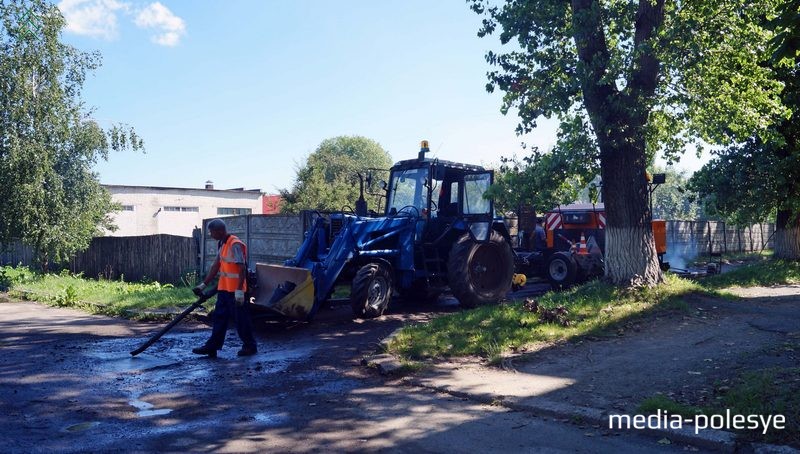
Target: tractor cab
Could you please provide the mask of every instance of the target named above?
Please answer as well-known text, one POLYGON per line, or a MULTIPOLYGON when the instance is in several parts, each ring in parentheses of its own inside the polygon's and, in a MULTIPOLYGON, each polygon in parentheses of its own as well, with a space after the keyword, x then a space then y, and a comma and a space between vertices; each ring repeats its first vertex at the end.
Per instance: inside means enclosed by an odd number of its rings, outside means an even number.
POLYGON ((416 217, 420 226, 418 240, 430 242, 454 229, 469 230, 473 232, 475 241, 487 241, 494 217, 493 201, 484 197, 493 181, 493 171, 478 166, 434 159, 427 159, 425 155, 429 150, 427 141, 423 141, 418 159, 401 161, 395 164, 390 171, 390 179, 387 189, 386 216, 406 215, 416 217))

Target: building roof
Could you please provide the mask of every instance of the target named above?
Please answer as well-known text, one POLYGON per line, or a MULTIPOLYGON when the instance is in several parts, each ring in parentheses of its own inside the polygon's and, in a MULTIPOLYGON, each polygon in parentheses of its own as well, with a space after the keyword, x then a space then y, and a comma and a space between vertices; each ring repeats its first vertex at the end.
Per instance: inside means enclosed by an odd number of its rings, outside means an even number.
POLYGON ((246 190, 242 188, 226 189, 217 189, 195 188, 172 187, 152 186, 122 185, 108 184, 104 184, 101 186, 108 188, 130 188, 154 190, 168 190, 191 191, 202 191, 215 192, 236 193, 260 194, 263 192, 259 189, 248 189, 246 190))

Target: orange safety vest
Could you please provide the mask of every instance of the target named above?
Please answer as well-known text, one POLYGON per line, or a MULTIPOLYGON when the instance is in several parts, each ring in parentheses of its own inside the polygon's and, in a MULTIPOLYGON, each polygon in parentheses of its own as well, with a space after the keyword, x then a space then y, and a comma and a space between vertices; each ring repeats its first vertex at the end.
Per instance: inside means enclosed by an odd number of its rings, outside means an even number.
MULTIPOLYGON (((222 246, 219 253, 220 265, 219 273, 218 290, 223 291, 234 292, 238 289, 240 265, 235 262, 232 246, 237 243, 241 244, 246 264, 247 252, 247 247, 239 238, 234 235, 229 235, 228 239, 222 246)), ((247 292, 247 283, 246 277, 243 286, 243 290, 247 292)))

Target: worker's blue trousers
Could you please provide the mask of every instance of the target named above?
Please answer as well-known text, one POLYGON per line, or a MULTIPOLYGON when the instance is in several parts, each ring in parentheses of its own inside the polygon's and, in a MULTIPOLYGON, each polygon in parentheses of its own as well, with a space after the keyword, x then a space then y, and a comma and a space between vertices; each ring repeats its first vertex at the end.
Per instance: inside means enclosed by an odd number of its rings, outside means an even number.
POLYGON ((222 348, 229 323, 230 318, 233 317, 236 325, 237 332, 243 343, 244 348, 249 349, 256 349, 256 343, 253 333, 252 322, 249 313, 247 300, 242 306, 237 306, 235 300, 235 293, 226 291, 218 291, 216 303, 213 316, 213 325, 211 337, 206 344, 209 347, 218 350, 222 348))

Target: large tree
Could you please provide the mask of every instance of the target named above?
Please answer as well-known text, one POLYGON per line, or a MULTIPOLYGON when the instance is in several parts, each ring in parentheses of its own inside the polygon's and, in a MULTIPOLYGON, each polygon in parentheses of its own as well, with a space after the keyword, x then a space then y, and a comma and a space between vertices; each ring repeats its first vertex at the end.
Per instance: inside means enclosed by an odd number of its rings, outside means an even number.
POLYGON ((591 142, 597 151, 607 216, 605 277, 617 285, 654 284, 662 280, 653 239, 645 169, 657 151, 673 157, 685 148, 686 143, 699 138, 712 143, 727 142, 765 128, 765 118, 780 113, 779 83, 771 79, 769 69, 758 65, 771 33, 758 25, 761 17, 774 11, 774 1, 751 2, 727 0, 681 2, 662 0, 507 0, 498 6, 492 0, 467 0, 472 9, 484 17, 479 37, 499 32, 501 44, 517 41, 514 50, 487 53, 487 62, 496 68, 489 72, 488 90, 501 89, 504 93, 503 113, 515 108, 520 115, 519 134, 534 130, 538 117, 559 117, 564 132, 583 137, 575 142, 591 142))
POLYGON ((302 210, 315 210, 330 211, 351 210, 355 208, 355 203, 359 196, 359 173, 365 180, 370 173, 373 178, 373 188, 365 188, 365 196, 370 210, 377 210, 381 200, 380 191, 377 187, 378 180, 387 178, 388 170, 392 164, 391 156, 374 140, 359 136, 340 136, 324 140, 308 157, 304 165, 298 168, 295 182, 292 189, 280 191, 285 202, 282 206, 282 211, 295 212, 302 210))
POLYGON ((2 0, 0 6, 0 154, 0 245, 18 240, 32 246, 43 269, 52 261, 64 261, 76 251, 87 247, 92 237, 101 233, 101 228, 110 226, 107 214, 114 208, 109 195, 101 186, 91 167, 100 159, 106 159, 110 150, 142 147, 142 142, 132 129, 116 126, 104 131, 95 123, 81 101, 81 89, 87 73, 99 66, 99 55, 82 52, 61 42, 59 37, 65 22, 57 7, 43 0, 2 0))

